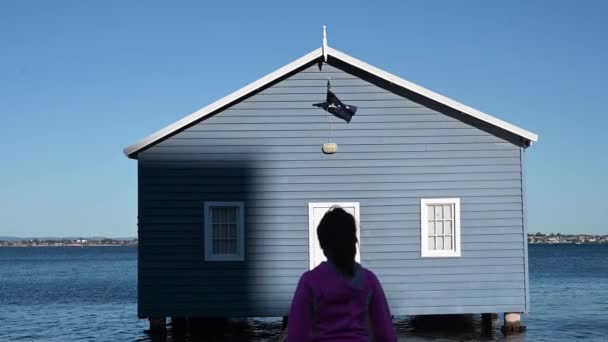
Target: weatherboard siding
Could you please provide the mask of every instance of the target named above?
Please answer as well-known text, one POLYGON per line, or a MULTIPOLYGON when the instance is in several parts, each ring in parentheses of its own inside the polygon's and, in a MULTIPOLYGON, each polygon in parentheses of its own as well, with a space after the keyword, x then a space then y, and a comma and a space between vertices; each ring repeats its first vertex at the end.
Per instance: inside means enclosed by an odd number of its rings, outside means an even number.
POLYGON ((496 135, 393 93, 338 68, 325 65, 322 72, 314 65, 139 153, 139 316, 279 316, 288 314, 291 297, 301 273, 308 269, 308 202, 360 202, 361 260, 377 274, 382 283, 394 314, 434 314, 526 311, 521 155, 520 147, 496 135), (203 237, 204 201, 243 201, 245 206, 245 262, 204 262, 203 237), (420 258, 420 198, 457 197, 461 199, 462 258, 420 258), (343 101, 360 107, 351 124, 346 124, 311 105, 323 101, 328 76, 334 91, 343 101), (322 155, 320 146, 328 140, 330 121, 332 141, 338 143, 338 154, 322 155))

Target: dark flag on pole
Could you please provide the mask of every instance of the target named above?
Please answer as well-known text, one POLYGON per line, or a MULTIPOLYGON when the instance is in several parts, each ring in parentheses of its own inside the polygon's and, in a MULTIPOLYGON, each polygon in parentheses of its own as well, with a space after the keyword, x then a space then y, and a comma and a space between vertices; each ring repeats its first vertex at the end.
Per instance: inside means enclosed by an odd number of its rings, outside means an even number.
POLYGON ((322 108, 335 116, 344 120, 349 123, 355 114, 357 110, 357 106, 347 105, 342 103, 334 93, 330 89, 330 83, 328 80, 327 87, 327 96, 325 102, 313 104, 313 106, 317 107, 322 108))

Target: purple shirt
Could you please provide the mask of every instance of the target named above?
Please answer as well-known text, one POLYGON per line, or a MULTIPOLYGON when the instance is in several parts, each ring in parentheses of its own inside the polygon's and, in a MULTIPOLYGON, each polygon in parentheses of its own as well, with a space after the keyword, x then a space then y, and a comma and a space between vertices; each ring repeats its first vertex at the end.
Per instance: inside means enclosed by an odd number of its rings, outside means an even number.
POLYGON ((356 264, 354 276, 350 278, 339 272, 334 265, 328 262, 324 262, 312 270, 304 273, 301 277, 294 296, 289 317, 287 342, 314 341, 369 341, 371 336, 377 341, 388 342, 397 341, 396 333, 392 324, 392 319, 386 298, 382 288, 376 276, 370 271, 356 264))

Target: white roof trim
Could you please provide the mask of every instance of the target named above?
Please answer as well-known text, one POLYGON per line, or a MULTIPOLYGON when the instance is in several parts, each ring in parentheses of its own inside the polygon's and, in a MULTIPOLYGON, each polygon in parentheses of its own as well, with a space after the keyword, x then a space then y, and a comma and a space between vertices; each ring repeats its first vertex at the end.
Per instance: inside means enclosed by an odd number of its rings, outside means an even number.
POLYGON ((342 61, 386 80, 437 102, 460 111, 464 113, 515 134, 533 142, 538 141, 538 135, 518 127, 499 119, 441 95, 416 84, 403 79, 359 60, 329 47, 328 50, 330 55, 342 61))
POLYGON ((135 143, 125 148, 123 151, 125 155, 129 156, 175 132, 199 120, 221 108, 253 92, 271 82, 295 70, 316 59, 322 55, 322 49, 318 48, 310 53, 290 63, 230 94, 162 129, 135 143))
POLYGON ((324 55, 324 51, 330 56, 406 89, 457 110, 463 113, 498 127, 533 142, 538 141, 538 136, 535 134, 470 107, 431 91, 425 88, 370 65, 332 48, 327 46, 327 49, 319 48, 234 92, 164 128, 127 147, 123 151, 126 156, 130 156, 166 137, 203 118, 276 80, 324 55))

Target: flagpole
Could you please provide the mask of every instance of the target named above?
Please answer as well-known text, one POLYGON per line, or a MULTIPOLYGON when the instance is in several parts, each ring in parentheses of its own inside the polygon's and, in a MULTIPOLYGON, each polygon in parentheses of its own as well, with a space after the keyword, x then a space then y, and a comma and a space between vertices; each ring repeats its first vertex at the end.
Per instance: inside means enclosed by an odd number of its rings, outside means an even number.
MULTIPOLYGON (((329 117, 329 114, 326 110, 326 116, 328 119, 329 127, 328 138, 328 142, 332 143, 331 132, 331 117, 329 117)), ((327 87, 327 92, 331 91, 330 90, 331 85, 330 84, 330 76, 328 76, 327 87)))
POLYGON ((327 36, 326 31, 326 27, 327 26, 323 25, 323 34, 322 47, 322 51, 325 63, 326 62, 327 62, 328 51, 327 36))

